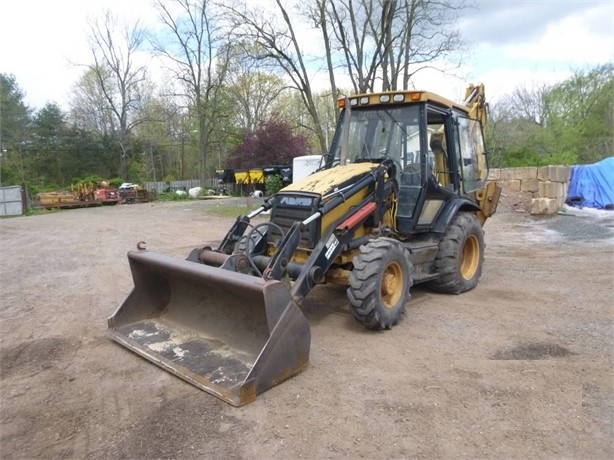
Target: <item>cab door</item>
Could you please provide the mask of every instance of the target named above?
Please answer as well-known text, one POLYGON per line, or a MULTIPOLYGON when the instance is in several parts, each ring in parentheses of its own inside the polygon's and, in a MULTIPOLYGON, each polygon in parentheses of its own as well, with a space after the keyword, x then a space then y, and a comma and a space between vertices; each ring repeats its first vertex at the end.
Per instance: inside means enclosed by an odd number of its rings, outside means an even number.
POLYGON ((481 123, 477 120, 462 116, 456 116, 456 126, 455 145, 457 165, 459 177, 461 184, 462 193, 467 194, 474 192, 484 187, 488 174, 488 167, 486 154, 484 144, 483 132, 481 123))

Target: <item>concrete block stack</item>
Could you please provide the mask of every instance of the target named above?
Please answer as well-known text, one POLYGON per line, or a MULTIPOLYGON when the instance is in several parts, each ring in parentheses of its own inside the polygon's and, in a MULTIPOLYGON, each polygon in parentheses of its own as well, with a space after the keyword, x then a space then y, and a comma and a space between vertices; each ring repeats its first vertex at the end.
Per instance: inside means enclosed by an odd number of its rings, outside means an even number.
POLYGON ((554 214, 562 208, 566 197, 570 178, 571 167, 567 166, 547 166, 538 168, 537 173, 538 197, 532 200, 531 214, 554 214))
POLYGON ((519 167, 517 168, 491 169, 489 172, 488 180, 497 182, 503 188, 503 193, 510 192, 517 198, 520 203, 530 203, 532 199, 538 196, 538 190, 537 167, 519 167))
POLYGON ((493 169, 489 171, 488 181, 496 181, 503 189, 503 194, 509 192, 518 203, 531 203, 531 214, 555 214, 562 208, 567 194, 571 171, 571 166, 547 166, 545 167, 528 167, 493 169))

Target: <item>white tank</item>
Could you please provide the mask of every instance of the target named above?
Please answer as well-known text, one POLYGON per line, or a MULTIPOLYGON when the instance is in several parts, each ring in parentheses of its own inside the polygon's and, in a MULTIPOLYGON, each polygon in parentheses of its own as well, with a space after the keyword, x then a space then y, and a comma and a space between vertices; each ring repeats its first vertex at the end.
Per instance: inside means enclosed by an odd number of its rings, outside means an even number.
POLYGON ((293 158, 292 182, 296 182, 308 176, 322 166, 323 156, 321 155, 307 155, 293 158))

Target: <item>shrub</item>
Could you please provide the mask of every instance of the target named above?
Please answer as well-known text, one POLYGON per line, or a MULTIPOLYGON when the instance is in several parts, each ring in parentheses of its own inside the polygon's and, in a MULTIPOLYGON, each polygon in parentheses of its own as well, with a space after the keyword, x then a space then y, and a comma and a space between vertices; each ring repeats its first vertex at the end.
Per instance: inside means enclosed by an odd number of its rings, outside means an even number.
POLYGON ((173 201, 186 200, 190 200, 191 198, 188 193, 182 194, 178 194, 174 191, 170 191, 161 193, 157 196, 157 201, 173 201))
POLYGON ((266 196, 270 197, 276 194, 283 186, 283 180, 281 175, 274 175, 268 176, 265 180, 265 190, 266 196))

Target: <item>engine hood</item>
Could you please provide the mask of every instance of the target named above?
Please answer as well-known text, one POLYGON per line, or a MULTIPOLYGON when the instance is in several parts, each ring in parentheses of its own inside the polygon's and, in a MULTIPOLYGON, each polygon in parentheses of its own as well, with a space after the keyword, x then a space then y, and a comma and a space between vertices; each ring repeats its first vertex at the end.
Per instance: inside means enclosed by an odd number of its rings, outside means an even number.
POLYGON ((377 163, 364 162, 366 163, 354 163, 323 170, 312 174, 301 180, 291 184, 281 190, 280 193, 291 192, 305 192, 316 193, 324 196, 336 190, 344 187, 353 183, 358 179, 376 169, 380 165, 377 163))

